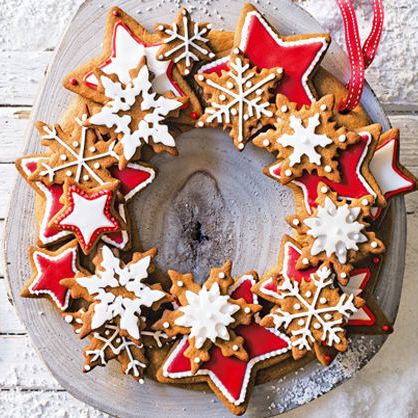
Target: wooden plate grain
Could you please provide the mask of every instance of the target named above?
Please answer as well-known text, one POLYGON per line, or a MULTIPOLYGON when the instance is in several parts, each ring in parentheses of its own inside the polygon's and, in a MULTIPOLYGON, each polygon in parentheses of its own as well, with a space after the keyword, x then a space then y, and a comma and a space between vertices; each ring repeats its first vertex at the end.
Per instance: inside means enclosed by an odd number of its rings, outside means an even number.
MULTIPOLYGON (((137 221, 139 237, 145 249, 156 244, 160 249, 156 265, 165 272, 168 267, 194 272, 201 280, 211 266, 231 257, 234 262, 234 273, 239 274, 253 268, 261 274, 276 261, 281 236, 288 231, 283 218, 293 210, 292 197, 288 191, 263 175, 260 169, 271 161, 269 154, 250 146, 242 154, 234 151, 231 140, 218 130, 205 129, 186 133, 179 140, 179 158, 157 155, 151 162, 158 167, 160 174, 157 182, 144 191, 131 208, 137 221), (194 228, 182 228, 186 223, 192 223, 194 228)), ((168 416, 175 418, 198 415, 202 418, 230 416, 227 411, 212 393, 195 392, 147 381, 145 385, 139 385, 132 379, 121 374, 117 363, 105 368, 98 368, 86 375, 81 372, 83 341, 79 340, 47 301, 19 298, 19 291, 31 274, 26 250, 35 240, 33 192, 20 177, 13 191, 5 235, 6 269, 11 297, 34 345, 58 382, 75 397, 109 414, 125 417, 155 417, 168 416)), ((385 341, 385 336, 352 337, 351 350, 338 356, 330 367, 324 368, 313 362, 302 370, 279 381, 260 385, 255 388, 246 416, 259 418, 273 416, 308 402, 333 388, 349 378, 375 355, 385 341)), ((57 121, 73 96, 60 85, 65 73, 100 53, 103 28, 107 11, 115 2, 108 0, 88 0, 80 7, 70 24, 50 65, 33 111, 32 120, 57 121)), ((405 253, 406 219, 403 198, 397 198, 392 201, 384 226, 388 250, 381 271, 381 279, 375 293, 389 320, 395 321, 401 292, 405 253)), ((324 31, 316 21, 305 11, 286 0, 260 1, 256 4, 284 34, 324 31)), ((242 2, 237 0, 197 1, 180 2, 192 10, 196 20, 210 21, 217 27, 233 30, 242 2)), ((150 29, 156 21, 170 21, 176 10, 176 2, 123 0, 116 3, 150 29)), ((322 64, 342 82, 347 81, 349 68, 345 54, 334 44, 322 64)), ((367 86, 361 102, 372 120, 388 128, 389 122, 372 91, 367 86)), ((37 136, 32 122, 28 128, 25 154, 40 152, 37 136)))

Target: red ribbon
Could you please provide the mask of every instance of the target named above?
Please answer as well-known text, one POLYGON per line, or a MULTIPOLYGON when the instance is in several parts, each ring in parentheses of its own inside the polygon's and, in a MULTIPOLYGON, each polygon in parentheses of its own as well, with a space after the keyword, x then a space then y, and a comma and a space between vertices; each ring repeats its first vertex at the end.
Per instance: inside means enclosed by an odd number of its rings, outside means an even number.
POLYGON ((365 70, 373 62, 382 33, 384 16, 382 0, 372 0, 374 17, 373 16, 372 29, 362 48, 359 32, 357 20, 353 4, 351 0, 336 0, 341 12, 344 21, 345 35, 347 50, 350 63, 351 73, 350 79, 347 85, 348 93, 346 98, 339 108, 340 112, 347 112, 354 109, 359 103, 364 86, 364 76, 365 70))

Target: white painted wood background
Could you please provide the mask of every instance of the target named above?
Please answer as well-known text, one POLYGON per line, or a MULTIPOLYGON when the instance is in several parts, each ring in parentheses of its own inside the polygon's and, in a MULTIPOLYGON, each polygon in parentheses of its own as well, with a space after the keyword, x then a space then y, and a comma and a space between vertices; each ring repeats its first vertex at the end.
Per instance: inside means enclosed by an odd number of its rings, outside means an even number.
MULTIPOLYGON (((13 162, 21 153, 27 120, 43 74, 65 25, 80 4, 80 0, 0 0, 0 228, 2 229, 7 213, 8 199, 16 174, 13 162)), ((418 195, 406 197, 409 233, 406 270, 400 310, 394 332, 377 357, 351 380, 322 398, 283 416, 287 418, 318 417, 400 417, 418 417, 418 279, 416 263, 418 258, 418 195)), ((368 72, 367 78, 384 105, 393 125, 402 128, 402 161, 418 176, 418 4, 416 0, 386 0, 386 28, 377 59, 368 72)), ((1 268, 0 273, 0 417, 55 417, 100 417, 104 415, 72 398, 53 379, 32 347, 24 328, 19 322, 13 308, 8 302, 1 268)), ((328 0, 294 0, 313 14, 333 35, 338 42, 342 42, 342 23, 337 11, 330 11, 335 3, 328 0)), ((358 0, 356 4, 361 20, 362 31, 366 31, 370 24, 370 0, 358 0)), ((137 19, 140 19, 141 5, 139 0, 137 19)), ((176 0, 172 3, 181 4, 181 0, 176 0)), ((159 417, 157 410, 154 417, 159 417)))

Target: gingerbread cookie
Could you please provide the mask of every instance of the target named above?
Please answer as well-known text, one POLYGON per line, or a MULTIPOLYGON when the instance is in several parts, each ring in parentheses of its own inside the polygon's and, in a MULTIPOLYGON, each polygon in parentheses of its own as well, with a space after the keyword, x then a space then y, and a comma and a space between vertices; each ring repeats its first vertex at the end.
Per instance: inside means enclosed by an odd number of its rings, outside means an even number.
MULTIPOLYGON (((245 56, 249 59, 252 65, 260 69, 267 68, 283 68, 284 74, 283 78, 276 88, 275 92, 284 94, 291 101, 303 105, 308 105, 317 98, 312 81, 312 78, 328 47, 331 39, 328 34, 301 34, 289 36, 284 36, 278 33, 275 28, 270 25, 262 14, 252 4, 245 4, 242 8, 235 32, 234 46, 240 49, 245 56)), ((208 64, 200 69, 201 72, 208 73, 215 72, 219 74, 228 66, 228 58, 221 58, 208 64)))
MULTIPOLYGON (((295 199, 296 213, 302 216, 306 216, 311 215, 313 210, 317 205, 316 201, 317 197, 318 183, 323 182, 341 197, 350 200, 354 198, 360 198, 365 195, 369 194, 373 196, 375 200, 375 205, 382 207, 386 205, 386 201, 382 193, 376 180, 370 170, 370 163, 373 157, 378 141, 381 129, 380 125, 374 124, 354 131, 359 134, 359 140, 354 144, 350 145, 344 150, 340 150, 338 158, 338 168, 340 175, 340 182, 334 182, 315 173, 307 173, 286 184, 294 191, 295 199)), ((265 174, 277 180, 281 181, 281 160, 268 166, 264 170, 265 174)))
POLYGON ((325 96, 308 106, 304 105, 299 110, 297 103, 292 103, 283 94, 277 94, 276 99, 276 106, 275 121, 272 128, 262 133, 252 140, 255 145, 265 148, 270 152, 277 153, 276 157, 280 162, 280 182, 285 184, 301 176, 306 172, 310 174, 315 172, 320 176, 337 183, 341 181, 337 159, 339 150, 343 150, 358 141, 359 135, 353 131, 349 131, 344 127, 338 127, 332 117, 336 113, 334 96, 330 95, 325 96))
POLYGON ((116 232, 124 228, 124 223, 114 208, 115 195, 118 182, 108 183, 92 189, 89 189, 71 181, 67 180, 64 186, 64 191, 60 200, 63 205, 62 209, 52 218, 49 224, 50 226, 59 230, 70 231, 76 238, 82 249, 85 254, 89 254, 97 243, 100 237, 105 233, 116 232))
POLYGON ((144 57, 137 67, 130 71, 131 80, 126 84, 121 83, 115 75, 108 76, 102 73, 98 77, 99 81, 98 90, 108 99, 105 105, 88 119, 88 124, 95 126, 102 126, 112 130, 118 137, 119 141, 117 148, 122 157, 119 162, 119 168, 124 168, 131 159, 140 155, 138 151, 145 144, 150 144, 155 152, 166 151, 176 156, 175 141, 167 126, 164 122, 171 113, 179 109, 185 101, 183 98, 176 98, 172 95, 160 96, 153 92, 150 80, 151 76, 144 57))
POLYGON ((319 183, 318 188, 317 208, 315 208, 311 217, 303 218, 297 215, 288 217, 287 222, 294 228, 298 235, 298 240, 302 245, 303 249, 296 268, 304 269, 310 266, 316 266, 321 262, 329 261, 334 268, 338 281, 344 285, 346 284, 354 264, 369 254, 382 254, 385 249, 384 245, 368 227, 367 219, 370 215, 371 208, 374 202, 373 196, 366 195, 358 199, 352 199, 349 204, 345 199, 340 200, 337 194, 333 192, 323 183, 319 183))
POLYGON ((195 76, 196 81, 203 90, 207 106, 204 113, 197 123, 197 127, 209 126, 213 127, 222 126, 224 130, 229 130, 229 134, 233 139, 237 149, 242 150, 246 142, 259 130, 261 126, 270 122, 274 114, 274 106, 270 103, 271 91, 280 79, 283 72, 282 68, 275 68, 258 70, 256 67, 252 67, 249 62, 238 49, 234 49, 229 59, 228 70, 223 72, 219 76, 215 73, 207 74, 202 73, 195 76))
POLYGON ((244 341, 242 337, 237 336, 234 331, 237 326, 250 324, 253 314, 260 310, 261 306, 247 303, 241 299, 237 300, 231 299, 228 293, 229 288, 235 283, 230 273, 232 266, 231 262, 227 262, 222 268, 213 268, 208 279, 202 287, 195 283, 191 274, 183 274, 173 271, 169 271, 169 275, 172 282, 171 293, 178 300, 180 307, 173 311, 167 309, 163 314, 162 318, 153 325, 154 330, 163 330, 168 336, 183 335, 188 335, 189 346, 185 354, 189 359, 193 375, 198 371, 200 366, 211 358, 209 352, 213 345, 220 348, 224 356, 234 356, 243 361, 248 360, 248 354, 243 345, 244 341))
MULTIPOLYGON (((185 353, 190 348, 189 335, 184 335, 180 341, 174 345, 168 356, 157 373, 158 380, 162 382, 195 384, 204 381, 222 401, 233 414, 240 415, 245 412, 255 380, 258 371, 280 363, 287 359, 290 348, 290 339, 284 334, 271 328, 265 328, 253 320, 247 325, 239 326, 233 329, 244 341, 244 346, 248 354, 246 361, 222 352, 221 348, 213 344, 210 350, 210 360, 200 365, 197 374, 193 370, 193 365, 185 353)), ((251 306, 257 306, 258 302, 257 296, 251 291, 251 287, 256 283, 257 277, 251 273, 245 274, 235 280, 225 274, 226 285, 221 285, 221 280, 218 285, 223 289, 228 288, 230 298, 234 300, 242 300, 251 306), (233 283, 229 288, 227 283, 233 283)), ((222 272, 226 273, 228 270, 218 270, 218 276, 222 272)))
POLYGON ((263 326, 282 329, 291 337, 292 353, 295 360, 302 358, 307 352, 313 349, 319 361, 324 365, 328 365, 331 360, 324 347, 330 347, 340 351, 345 351, 348 347, 348 341, 343 327, 347 322, 350 316, 358 310, 364 303, 361 298, 345 293, 334 287, 334 275, 328 264, 324 263, 311 275, 308 281, 304 278, 300 281, 286 277, 279 280, 276 290, 277 294, 276 304, 268 315, 263 318, 260 323, 263 326))
POLYGON ((71 241, 57 250, 53 251, 32 247, 29 250, 29 257, 33 272, 31 279, 27 282, 21 292, 21 297, 38 298, 49 298, 58 309, 64 311, 69 308, 70 298, 70 291, 59 282, 63 279, 71 278, 79 273, 83 274, 85 272, 79 264, 79 251, 76 241, 71 241))
POLYGON ((160 95, 170 93, 178 97, 188 97, 188 104, 182 107, 179 115, 176 119, 176 123, 193 125, 202 112, 199 100, 182 76, 174 64, 173 60, 159 61, 156 55, 161 43, 159 36, 149 32, 135 20, 121 9, 114 7, 109 11, 104 34, 103 49, 101 55, 69 73, 63 81, 65 87, 81 96, 99 103, 104 104, 107 100, 103 93, 97 90, 98 86, 97 69, 108 75, 116 75, 121 83, 127 84, 131 81, 130 71, 135 69, 143 58, 146 58, 150 72, 153 76, 151 81, 153 91, 160 95))
POLYGON ((121 336, 127 337, 135 343, 140 344, 142 330, 146 328, 146 319, 142 314, 143 307, 156 309, 163 303, 171 300, 170 296, 163 291, 160 284, 149 285, 143 282, 153 270, 152 261, 156 254, 156 249, 152 249, 144 253, 133 253, 131 262, 126 266, 108 246, 101 246, 94 260, 96 271, 94 275, 77 274, 72 278, 62 280, 61 284, 70 290, 73 298, 82 299, 90 303, 88 310, 81 317, 83 324, 79 332, 80 338, 87 336, 112 321, 120 328, 119 332, 121 336))
POLYGON ((165 24, 159 23, 154 26, 155 31, 162 40, 162 44, 156 54, 157 58, 161 61, 173 60, 182 75, 189 75, 193 68, 194 64, 199 62, 213 59, 215 55, 211 50, 208 36, 211 29, 211 25, 206 23, 197 23, 193 22, 189 13, 185 8, 181 8, 177 15, 176 20, 171 24, 165 24))
POLYGON ((62 184, 69 178, 88 187, 100 186, 113 180, 108 168, 117 163, 121 157, 115 152, 116 139, 112 138, 108 141, 98 140, 95 131, 82 125, 88 119, 88 112, 82 114, 79 118, 75 118, 74 132, 64 132, 59 125, 51 126, 42 122, 37 122, 36 126, 41 136, 41 144, 48 147, 48 153, 44 155, 36 170, 29 178, 33 181, 41 181, 47 185, 56 184, 62 184))

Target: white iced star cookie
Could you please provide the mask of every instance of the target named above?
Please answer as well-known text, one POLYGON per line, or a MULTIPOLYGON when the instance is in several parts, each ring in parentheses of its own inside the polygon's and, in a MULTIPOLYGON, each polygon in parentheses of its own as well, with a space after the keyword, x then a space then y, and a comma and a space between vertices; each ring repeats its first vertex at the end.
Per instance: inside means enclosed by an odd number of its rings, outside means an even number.
POLYGON ((340 176, 337 158, 339 150, 343 150, 359 140, 359 134, 349 131, 344 127, 338 127, 334 121, 335 111, 336 113, 334 95, 327 95, 307 106, 303 106, 299 109, 297 103, 290 102, 283 94, 277 94, 276 99, 276 111, 274 116, 275 120, 272 128, 260 134, 253 139, 254 144, 276 154, 276 158, 280 163, 280 174, 279 181, 283 184, 287 184, 292 180, 301 176, 306 172, 311 173, 315 171, 321 176, 325 177, 334 182, 340 181, 340 176))
POLYGON ((350 272, 354 264, 370 254, 380 254, 384 252, 384 245, 370 229, 367 220, 370 216, 374 201, 373 195, 366 195, 360 198, 350 200, 340 199, 338 195, 330 190, 328 186, 323 183, 318 183, 318 197, 316 201, 318 205, 313 211, 312 216, 292 216, 287 218, 288 223, 296 230, 300 237, 299 241, 302 246, 302 253, 296 265, 298 269, 305 269, 323 262, 329 261, 333 266, 339 281, 343 285, 347 284, 350 272))
MULTIPOLYGON (((201 286, 195 283, 191 274, 183 274, 173 271, 169 271, 169 275, 172 282, 171 293, 178 301, 179 305, 177 309, 164 311, 162 318, 153 325, 153 329, 163 331, 170 337, 180 334, 188 336, 189 345, 184 354, 190 361, 191 368, 193 375, 202 364, 210 359, 210 349, 214 345, 220 348, 224 356, 234 356, 245 361, 249 358, 243 344, 244 340, 233 331, 238 325, 247 325, 252 321, 253 315, 261 309, 260 305, 248 303, 243 299, 235 299, 230 296, 234 285, 239 279, 234 280, 230 273, 232 264, 229 260, 223 267, 211 269, 210 275, 207 281, 201 286)), ((256 277, 256 272, 251 273, 252 277, 256 277)))

